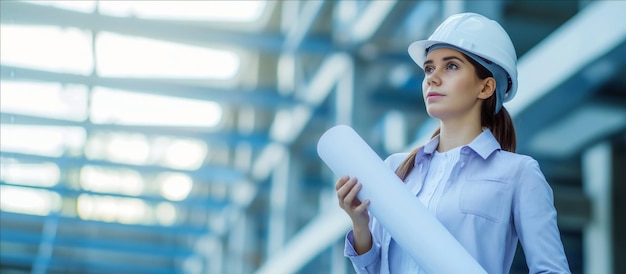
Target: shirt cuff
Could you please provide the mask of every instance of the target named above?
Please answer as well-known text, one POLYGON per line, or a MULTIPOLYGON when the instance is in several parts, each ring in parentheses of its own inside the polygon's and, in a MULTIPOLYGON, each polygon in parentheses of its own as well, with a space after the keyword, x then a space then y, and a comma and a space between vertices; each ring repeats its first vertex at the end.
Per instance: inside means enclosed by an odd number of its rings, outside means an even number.
POLYGON ((364 268, 376 262, 379 257, 379 250, 377 243, 373 243, 371 249, 365 253, 360 255, 357 254, 354 248, 354 239, 353 230, 350 230, 346 235, 344 252, 344 256, 348 257, 356 267, 365 269, 364 268))

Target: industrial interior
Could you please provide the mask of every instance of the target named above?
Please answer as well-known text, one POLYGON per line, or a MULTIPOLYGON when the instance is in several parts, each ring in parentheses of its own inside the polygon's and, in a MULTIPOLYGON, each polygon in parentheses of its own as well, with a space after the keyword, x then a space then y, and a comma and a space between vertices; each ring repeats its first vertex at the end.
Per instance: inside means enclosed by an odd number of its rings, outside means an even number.
MULTIPOLYGON (((411 42, 427 38, 447 16, 461 12, 478 12, 501 23, 513 40, 518 55, 519 87, 516 99, 504 105, 515 119, 518 152, 536 158, 554 194, 562 240, 572 273, 599 274, 626 273, 626 100, 626 2, 577 0, 429 1, 380 0, 376 1, 4 1, 0 1, 0 118, 0 273, 223 273, 228 274, 267 273, 355 273, 349 260, 343 256, 344 238, 351 225, 349 217, 339 208, 334 186, 337 178, 317 155, 316 144, 323 132, 337 124, 351 125, 383 159, 392 153, 408 151, 428 140, 438 123, 426 114, 421 89, 423 73, 406 51, 411 42)), ((523 253, 519 247, 510 273, 528 273, 523 253)))

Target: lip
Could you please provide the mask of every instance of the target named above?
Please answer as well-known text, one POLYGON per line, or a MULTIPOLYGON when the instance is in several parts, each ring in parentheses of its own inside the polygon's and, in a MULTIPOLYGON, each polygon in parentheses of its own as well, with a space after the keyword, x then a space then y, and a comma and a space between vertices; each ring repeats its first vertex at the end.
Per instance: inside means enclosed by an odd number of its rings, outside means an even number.
POLYGON ((437 99, 445 96, 446 95, 436 92, 428 92, 426 97, 428 98, 426 99, 437 99))

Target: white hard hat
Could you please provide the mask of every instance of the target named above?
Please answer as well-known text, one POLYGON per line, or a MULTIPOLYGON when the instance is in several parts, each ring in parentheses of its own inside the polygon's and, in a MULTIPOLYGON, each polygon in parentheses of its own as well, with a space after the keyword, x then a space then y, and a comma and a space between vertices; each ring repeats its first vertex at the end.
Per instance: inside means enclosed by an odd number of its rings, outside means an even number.
MULTIPOLYGON (((418 66, 422 68, 427 54, 427 50, 432 46, 438 44, 448 44, 476 55, 496 64, 507 72, 510 83, 510 88, 502 90, 502 94, 496 93, 500 105, 511 100, 516 94, 518 82, 517 77, 517 58, 514 46, 509 36, 499 23, 484 16, 474 13, 462 13, 448 17, 434 32, 428 39, 414 42, 409 46, 408 51, 410 56, 418 66)), ((508 83, 497 83, 496 87, 508 87, 508 83)))

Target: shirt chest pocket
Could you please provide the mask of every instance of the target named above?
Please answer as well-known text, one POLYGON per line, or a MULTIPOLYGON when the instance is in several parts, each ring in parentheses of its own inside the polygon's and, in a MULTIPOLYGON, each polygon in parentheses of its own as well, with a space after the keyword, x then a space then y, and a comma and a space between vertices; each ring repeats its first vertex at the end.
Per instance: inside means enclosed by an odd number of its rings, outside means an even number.
POLYGON ((474 180, 469 180, 462 188, 460 200, 461 213, 475 215, 496 223, 503 222, 505 211, 509 209, 509 205, 507 203, 507 183, 501 180, 487 179, 478 179, 474 180))

